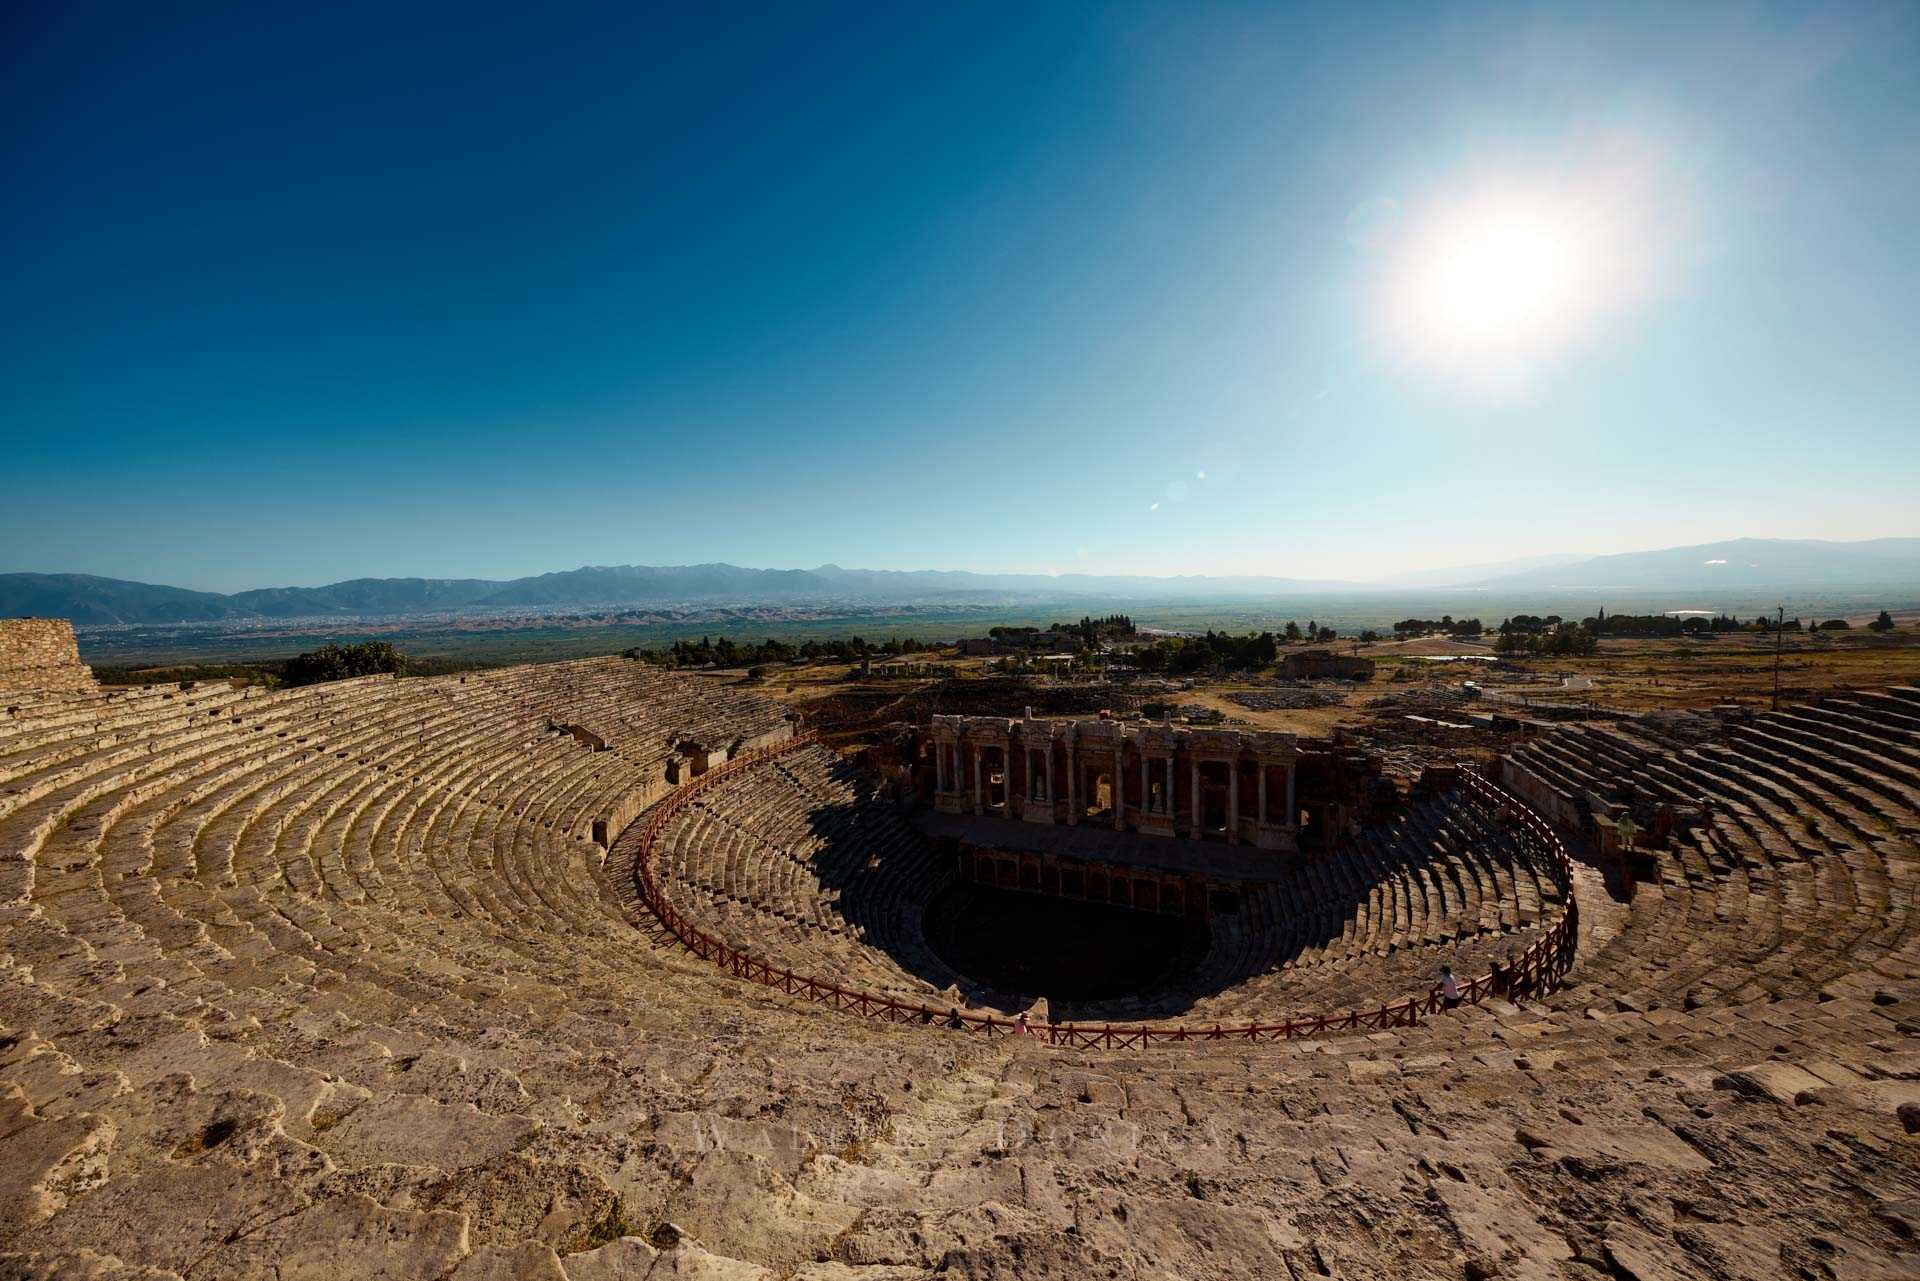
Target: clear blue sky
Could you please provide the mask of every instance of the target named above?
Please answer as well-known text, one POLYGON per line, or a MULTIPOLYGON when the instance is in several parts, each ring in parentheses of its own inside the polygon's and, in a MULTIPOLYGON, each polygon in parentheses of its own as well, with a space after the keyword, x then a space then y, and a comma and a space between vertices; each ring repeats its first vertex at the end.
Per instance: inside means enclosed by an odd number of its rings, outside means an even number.
POLYGON ((71 570, 217 589, 404 574, 501 576, 627 561, 1349 576, 1552 551, 1608 552, 1743 535, 1856 538, 1920 530, 1920 6, 1755 4, 683 6, 109 6, 12 4, 0 29, 0 432, 0 569, 71 570))

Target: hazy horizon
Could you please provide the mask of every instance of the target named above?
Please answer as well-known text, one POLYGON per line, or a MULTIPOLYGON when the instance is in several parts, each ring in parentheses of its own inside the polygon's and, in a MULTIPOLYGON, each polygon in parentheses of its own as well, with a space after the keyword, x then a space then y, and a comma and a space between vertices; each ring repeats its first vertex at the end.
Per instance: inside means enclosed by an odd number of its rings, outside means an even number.
MULTIPOLYGON (((1473 585, 1469 579, 1445 583, 1402 583, 1395 580, 1426 574, 1486 570, 1491 578, 1498 572, 1532 562, 1577 561, 1603 556, 1674 550, 1669 548, 1642 547, 1595 553, 1528 553, 1505 560, 1462 565, 1408 564, 1371 579, 1343 579, 1287 574, 1183 572, 1153 574, 1101 573, 1076 567, 1054 572, 1024 568, 922 565, 881 567, 850 558, 799 564, 699 561, 651 568, 681 568, 712 564, 726 564, 751 570, 804 571, 831 568, 860 572, 955 573, 986 576, 1111 577, 1177 578, 1182 577, 1222 578, 1275 577, 1336 587, 1412 593, 1473 585)), ((616 567, 613 561, 539 568, 526 575, 506 575, 479 570, 469 573, 429 576, 410 573, 324 577, 308 583, 256 582, 218 588, 176 579, 128 579, 123 575, 88 570, 24 569, 0 565, 0 574, 17 573, 56 575, 68 573, 224 594, 253 590, 308 589, 368 578, 423 578, 502 580, 573 572, 580 569, 616 567)), ((1871 540, 1782 540, 1751 536, 1712 542, 1738 541, 1751 537, 1755 541, 1861 542, 1871 540)), ((1919 535, 1892 534, 1884 538, 1915 538, 1919 535)), ((1592 590, 1582 586, 1568 590, 1592 590)), ((1624 590, 1641 590, 1627 585, 1624 590)))
POLYGON ((220 590, 398 576, 509 578, 583 565, 683 564, 1369 579, 1548 552, 1597 555, 1751 536, 1853 540, 1911 533, 1920 394, 1920 7, 1644 3, 1423 8, 1150 6, 544 13, 484 6, 114 14, 30 3, 12 12, 0 145, 10 185, 0 209, 0 420, 8 425, 0 565, 220 590))

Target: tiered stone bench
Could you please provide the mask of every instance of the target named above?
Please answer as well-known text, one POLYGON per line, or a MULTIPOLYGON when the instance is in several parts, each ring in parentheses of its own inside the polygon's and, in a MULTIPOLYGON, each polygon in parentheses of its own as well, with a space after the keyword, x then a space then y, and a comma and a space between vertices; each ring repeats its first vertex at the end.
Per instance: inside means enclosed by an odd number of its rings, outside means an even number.
POLYGON ((759 767, 696 801, 664 835, 666 891, 697 926, 743 950, 757 950, 787 966, 829 981, 903 997, 938 1001, 940 989, 959 980, 925 947, 920 918, 927 904, 953 877, 926 841, 891 805, 876 800, 858 772, 825 748, 809 747, 759 767))
MULTIPOLYGON (((790 733, 784 712, 746 694, 608 659, 428 680, 372 679, 267 695, 226 689, 12 691, 0 704, 0 1277, 698 1277, 854 1281, 953 1276, 1912 1276, 1920 1167, 1906 1120, 1920 1103, 1920 981, 1914 937, 1920 691, 1856 693, 1687 740, 1638 723, 1567 730, 1528 746, 1567 803, 1707 805, 1704 820, 1647 852, 1657 869, 1556 993, 1310 1040, 1053 1049, 1022 1039, 826 1013, 665 946, 638 903, 617 832, 603 864, 594 824, 635 796, 665 796, 698 747, 716 759, 790 733)), ((1381 990, 1454 957, 1524 945, 1558 893, 1492 809, 1442 792, 1370 837, 1354 858, 1248 902, 1218 963, 1247 998, 1381 990)), ((938 879, 907 831, 830 752, 807 746, 715 786, 681 814, 675 883, 753 945, 810 945, 813 960, 916 991, 933 979, 899 963, 913 900, 938 879)))

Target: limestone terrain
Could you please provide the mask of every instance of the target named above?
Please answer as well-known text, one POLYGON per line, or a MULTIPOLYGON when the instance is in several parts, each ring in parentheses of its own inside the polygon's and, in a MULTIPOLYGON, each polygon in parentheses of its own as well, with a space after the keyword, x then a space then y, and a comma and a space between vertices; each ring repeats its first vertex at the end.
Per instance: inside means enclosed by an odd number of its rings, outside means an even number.
MULTIPOLYGON (((1583 937, 1569 984, 1545 998, 1473 1005, 1413 1027, 1275 1044, 1202 1043, 1098 1053, 826 1011, 735 978, 667 943, 638 901, 624 829, 691 772, 792 732, 783 708, 751 694, 604 659, 423 680, 372 679, 271 694, 215 686, 130 691, 13 686, 0 702, 0 1277, 676 1277, 894 1281, 920 1277, 1890 1277, 1920 1274, 1920 942, 1920 691, 1900 687, 1712 725, 1635 720, 1535 738, 1513 760, 1539 805, 1563 810, 1577 850, 1587 815, 1683 803, 1701 817, 1663 841, 1630 901, 1587 866, 1576 877, 1583 937)), ((831 753, 807 747, 741 773, 681 815, 670 872, 688 907, 777 958, 909 992, 937 991, 943 975, 916 971, 914 900, 935 880, 894 811, 831 753), (813 857, 853 847, 872 857, 843 867, 813 857)), ((1355 856, 1282 894, 1223 943, 1212 1001, 1225 1011, 1402 992, 1460 949, 1522 941, 1552 894, 1497 817, 1443 794, 1417 803, 1355 856)))

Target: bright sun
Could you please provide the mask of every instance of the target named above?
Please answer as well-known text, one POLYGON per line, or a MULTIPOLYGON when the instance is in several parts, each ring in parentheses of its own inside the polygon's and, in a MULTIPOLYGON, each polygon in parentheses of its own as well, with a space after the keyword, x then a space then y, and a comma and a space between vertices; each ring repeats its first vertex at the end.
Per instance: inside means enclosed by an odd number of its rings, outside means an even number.
POLYGON ((1464 335, 1504 335, 1551 322, 1556 307, 1573 302, 1561 296, 1569 273, 1568 247, 1549 226, 1518 220, 1459 229, 1448 243, 1436 247, 1431 279, 1426 286, 1432 290, 1432 318, 1464 335))
POLYGON ((1541 369, 1593 334, 1601 322, 1646 295, 1658 270, 1650 198, 1640 174, 1600 165, 1585 173, 1483 182, 1411 209, 1407 224, 1376 241, 1382 252, 1378 314, 1383 335, 1398 355, 1475 391, 1503 395, 1525 390, 1541 369))

